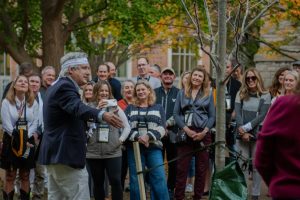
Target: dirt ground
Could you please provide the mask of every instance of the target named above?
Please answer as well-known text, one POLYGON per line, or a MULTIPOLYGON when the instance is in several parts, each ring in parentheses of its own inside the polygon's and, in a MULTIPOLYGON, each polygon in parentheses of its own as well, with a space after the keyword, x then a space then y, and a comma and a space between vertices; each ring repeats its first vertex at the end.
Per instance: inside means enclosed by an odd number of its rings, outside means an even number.
MULTIPOLYGON (((265 184, 262 184, 262 188, 261 193, 260 200, 270 200, 272 199, 267 196, 268 190, 265 184)), ((2 191, 3 185, 4 175, 4 170, 0 169, 0 191, 2 191)), ((130 200, 129 193, 130 192, 124 192, 124 200, 130 200)), ((186 200, 191 200, 192 198, 192 193, 186 193, 186 200)), ((1 124, 0 127, 0 138, 2 138, 1 128, 1 124)), ((208 196, 206 196, 201 199, 205 200, 208 199, 208 196)), ((150 195, 148 193, 147 195, 147 199, 150 199, 150 195)), ((2 200, 2 192, 1 192, 0 196, 0 200, 2 200)), ((15 195, 15 199, 17 199, 17 195, 15 195)), ((111 198, 107 199, 105 200, 111 200, 111 198)), ((46 196, 44 199, 45 200, 47 200, 46 196)), ((127 183, 128 185, 128 181, 127 179, 127 183)), ((90 199, 93 200, 93 198, 90 199)), ((250 181, 249 182, 250 184, 250 181)))
MULTIPOLYGON (((262 190, 260 198, 260 200, 270 200, 272 199, 268 197, 267 194, 268 191, 266 186, 265 185, 264 183, 262 186, 262 190)), ((2 181, 4 177, 4 172, 1 168, 0 171, 0 178, 1 176, 0 184, 0 188, 2 192, 3 184, 3 181, 2 181)), ((123 197, 124 195, 124 200, 130 200, 129 193, 130 192, 124 192, 123 197)), ((192 193, 186 193, 186 200, 192 200, 192 193)), ((201 199, 206 200, 208 199, 208 196, 206 196, 201 199)), ((0 195, 0 200, 4 199, 2 197, 2 193, 0 195)), ((147 199, 150 199, 150 197, 148 193, 147 195, 147 199)), ((17 195, 15 195, 15 199, 17 199, 17 195)), ((107 199, 105 200, 111 200, 111 198, 107 199)), ((45 200, 47 200, 46 196, 44 199, 45 200)), ((90 199, 93 200, 93 198, 90 199)))

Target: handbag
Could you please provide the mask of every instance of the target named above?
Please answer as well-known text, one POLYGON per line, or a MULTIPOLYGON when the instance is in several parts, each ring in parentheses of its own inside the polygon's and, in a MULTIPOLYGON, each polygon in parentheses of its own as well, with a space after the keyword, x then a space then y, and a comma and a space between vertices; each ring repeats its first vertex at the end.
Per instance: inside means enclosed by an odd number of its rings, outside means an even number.
POLYGON ((212 180, 211 191, 210 193, 209 200, 247 200, 247 193, 248 195, 247 185, 243 172, 237 161, 233 161, 227 165, 221 170, 217 172, 216 173, 216 169, 215 169, 212 180))
MULTIPOLYGON (((14 156, 15 155, 17 157, 23 157, 27 149, 28 131, 28 124, 26 118, 26 103, 25 104, 22 109, 20 113, 19 111, 19 118, 16 123, 16 127, 17 128, 13 129, 11 143, 11 148, 14 156), (23 110, 24 108, 24 118, 21 118, 21 117, 23 110)), ((26 99, 25 101, 26 102, 26 99)))
POLYGON ((177 144, 185 144, 187 141, 187 135, 184 131, 183 129, 179 129, 176 135, 176 139, 175 139, 177 144))

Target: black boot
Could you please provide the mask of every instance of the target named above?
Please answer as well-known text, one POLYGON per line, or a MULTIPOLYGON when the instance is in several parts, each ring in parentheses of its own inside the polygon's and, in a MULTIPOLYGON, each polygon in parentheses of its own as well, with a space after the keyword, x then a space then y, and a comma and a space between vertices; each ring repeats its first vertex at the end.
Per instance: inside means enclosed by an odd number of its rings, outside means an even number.
POLYGON ((3 199, 6 200, 13 200, 14 194, 14 190, 9 193, 7 194, 4 190, 3 193, 3 199))
POLYGON ((23 200, 29 200, 30 198, 30 192, 28 192, 28 193, 21 189, 20 190, 20 199, 23 200))

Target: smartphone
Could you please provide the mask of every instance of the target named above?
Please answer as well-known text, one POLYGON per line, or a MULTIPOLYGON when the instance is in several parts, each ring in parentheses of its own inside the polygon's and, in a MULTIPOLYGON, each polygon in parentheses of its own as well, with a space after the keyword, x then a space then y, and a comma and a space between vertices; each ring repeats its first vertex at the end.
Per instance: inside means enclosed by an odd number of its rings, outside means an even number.
POLYGON ((117 100, 115 99, 109 99, 104 101, 108 102, 107 103, 106 107, 115 107, 119 104, 117 104, 117 100))

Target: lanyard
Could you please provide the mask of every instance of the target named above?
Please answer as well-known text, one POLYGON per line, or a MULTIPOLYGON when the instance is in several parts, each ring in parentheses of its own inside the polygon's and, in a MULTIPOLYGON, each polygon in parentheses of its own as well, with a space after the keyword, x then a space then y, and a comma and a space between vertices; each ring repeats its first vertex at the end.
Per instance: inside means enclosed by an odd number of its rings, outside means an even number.
MULTIPOLYGON (((148 106, 144 117, 144 122, 146 125, 148 130, 147 118, 146 118, 148 114, 149 107, 148 106)), ((140 115, 140 111, 141 107, 138 107, 138 117, 139 115, 138 120, 138 126, 139 126, 141 121, 139 120, 141 119, 140 115)))
POLYGON ((230 94, 231 90, 231 79, 230 77, 228 84, 226 85, 227 87, 226 86, 227 94, 229 94, 230 96, 231 92, 230 94))
POLYGON ((24 118, 26 121, 26 98, 24 102, 21 102, 20 106, 19 107, 16 103, 16 108, 18 113, 19 119, 23 116, 22 115, 24 110, 24 118))
POLYGON ((148 78, 143 78, 139 76, 138 78, 137 76, 137 81, 140 80, 147 80, 149 83, 150 78, 152 77, 150 76, 146 77, 148 78))

